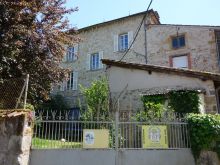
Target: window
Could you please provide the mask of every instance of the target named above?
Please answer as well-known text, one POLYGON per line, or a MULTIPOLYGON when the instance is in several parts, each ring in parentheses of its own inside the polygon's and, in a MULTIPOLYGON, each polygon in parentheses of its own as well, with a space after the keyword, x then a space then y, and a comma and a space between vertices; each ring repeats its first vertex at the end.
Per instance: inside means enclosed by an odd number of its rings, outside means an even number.
POLYGON ((72 62, 76 60, 77 60, 77 53, 78 45, 72 47, 68 47, 67 49, 66 56, 66 62, 72 62))
POLYGON ((60 86, 60 91, 71 90, 77 90, 78 84, 78 72, 71 72, 69 75, 68 81, 64 81, 60 86))
POLYGON ((88 70, 97 70, 103 68, 103 63, 102 65, 101 59, 103 59, 103 53, 101 50, 101 52, 90 54, 88 54, 88 70))
POLYGON ((126 51, 129 47, 133 39, 133 33, 134 32, 130 31, 129 32, 117 35, 114 35, 114 52, 121 51, 126 51))
POLYGON ((91 70, 95 70, 99 69, 100 58, 99 57, 99 53, 93 53, 95 54, 91 54, 90 59, 90 68, 91 70))
POLYGON ((219 66, 220 66, 220 31, 215 31, 216 40, 216 44, 217 54, 219 66))
POLYGON ((177 36, 172 38, 172 47, 175 48, 175 49, 180 48, 185 46, 185 36, 183 35, 179 36, 177 36))
POLYGON ((128 49, 128 33, 124 34, 119 35, 119 39, 118 37, 119 40, 118 42, 119 44, 119 51, 124 51, 128 49))
POLYGON ((177 68, 190 68, 189 63, 189 56, 187 55, 179 55, 181 56, 176 56, 172 57, 171 66, 177 68))

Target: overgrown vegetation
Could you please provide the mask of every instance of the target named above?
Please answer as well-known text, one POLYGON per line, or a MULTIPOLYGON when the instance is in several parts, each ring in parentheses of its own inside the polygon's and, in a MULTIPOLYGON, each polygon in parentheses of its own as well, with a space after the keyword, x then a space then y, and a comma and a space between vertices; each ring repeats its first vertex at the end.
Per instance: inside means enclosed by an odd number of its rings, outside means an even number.
POLYGON ((137 121, 146 121, 157 120, 161 120, 163 116, 163 114, 166 110, 162 104, 160 103, 146 102, 148 103, 145 103, 146 110, 145 108, 145 110, 141 110, 137 112, 134 119, 137 121))
POLYGON ((157 95, 143 96, 142 100, 143 102, 145 111, 151 111, 151 109, 154 109, 154 112, 157 113, 161 111, 161 107, 165 108, 165 109, 180 113, 199 113, 199 105, 200 105, 198 93, 195 91, 172 91, 165 95, 157 95), (167 100, 168 105, 166 107, 165 103, 167 100))
POLYGON ((216 147, 216 141, 219 140, 220 140, 220 117, 219 115, 203 114, 190 114, 187 116, 187 120, 189 127, 190 138, 192 151, 196 159, 199 155, 202 150, 212 150, 218 152, 219 157, 220 155, 219 148, 216 147))
POLYGON ((69 110, 70 108, 70 107, 65 99, 62 95, 59 94, 51 96, 51 98, 46 101, 45 101, 40 104, 38 104, 37 109, 50 110, 55 110, 60 111, 69 110))
POLYGON ((168 95, 169 101, 169 105, 175 112, 182 113, 199 113, 199 103, 200 105, 199 99, 198 92, 192 91, 171 91, 168 95))
POLYGON ((82 120, 95 120, 93 119, 101 120, 106 120, 109 114, 109 91, 107 82, 106 78, 101 78, 100 80, 96 80, 91 83, 90 87, 82 87, 84 86, 80 85, 80 90, 84 96, 86 100, 87 106, 87 110, 82 110, 81 108, 81 112, 82 120))

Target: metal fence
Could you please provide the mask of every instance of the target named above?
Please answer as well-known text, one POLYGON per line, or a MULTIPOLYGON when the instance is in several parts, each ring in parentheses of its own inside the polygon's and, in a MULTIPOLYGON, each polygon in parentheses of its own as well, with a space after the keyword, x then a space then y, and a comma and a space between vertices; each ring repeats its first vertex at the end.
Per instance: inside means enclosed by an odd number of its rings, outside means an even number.
MULTIPOLYGON (((168 146, 155 147, 158 148, 174 149, 181 148, 190 148, 190 143, 188 133, 188 126, 184 119, 183 115, 175 114, 169 114, 169 119, 166 113, 158 119, 138 121, 135 117, 136 113, 118 112, 100 115, 101 116, 89 119, 87 117, 86 121, 80 114, 69 111, 62 112, 54 111, 36 111, 35 116, 36 119, 34 131, 34 135, 32 143, 32 148, 37 149, 51 149, 60 148, 67 149, 71 148, 75 149, 80 148, 84 148, 83 143, 84 139, 83 130, 108 130, 108 148, 116 148, 114 149, 123 148, 125 149, 130 148, 155 148, 153 147, 145 147, 145 138, 143 137, 145 128, 156 128, 163 127, 166 132, 164 133, 166 144, 168 146)), ((153 136, 155 135, 147 134, 144 136, 153 136)), ((98 140, 103 141, 104 137, 102 138, 98 140)), ((157 138, 161 138, 160 134, 157 138)))
POLYGON ((12 109, 25 108, 26 101, 27 99, 27 95, 28 85, 29 75, 25 76, 27 77, 16 78, 6 79, 0 79, 0 109, 12 109))

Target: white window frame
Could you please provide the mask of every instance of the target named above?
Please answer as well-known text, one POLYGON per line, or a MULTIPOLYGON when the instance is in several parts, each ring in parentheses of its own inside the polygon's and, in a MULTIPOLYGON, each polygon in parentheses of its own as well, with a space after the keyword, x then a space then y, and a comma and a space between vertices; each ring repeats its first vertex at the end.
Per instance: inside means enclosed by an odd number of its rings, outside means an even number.
POLYGON ((64 61, 68 62, 72 62, 76 60, 77 60, 78 46, 78 44, 74 46, 70 46, 67 48, 66 55, 66 60, 64 61))
POLYGON ((133 40, 133 31, 130 31, 128 32, 114 35, 114 52, 123 52, 127 50, 130 46, 133 40), (124 37, 127 36, 127 38, 124 37))
POLYGON ((60 86, 60 91, 71 90, 77 90, 78 88, 78 72, 72 71, 74 72, 69 73, 69 77, 67 81, 63 81, 61 85, 60 86))
POLYGON ((91 70, 95 70, 99 69, 99 65, 100 61, 99 53, 93 53, 92 55, 91 53, 90 60, 90 68, 91 70))
POLYGON ((189 67, 189 59, 187 58, 189 58, 187 54, 183 55, 177 56, 173 56, 172 59, 172 66, 175 68, 179 68, 188 69, 189 67))
POLYGON ((118 37, 118 50, 121 51, 126 51, 128 49, 129 45, 128 33, 123 33, 125 34, 120 34, 118 37))
POLYGON ((103 51, 100 51, 100 52, 89 54, 88 53, 87 62, 88 69, 86 70, 93 70, 91 71, 102 69, 103 67, 103 63, 102 65, 101 59, 103 59, 103 51))

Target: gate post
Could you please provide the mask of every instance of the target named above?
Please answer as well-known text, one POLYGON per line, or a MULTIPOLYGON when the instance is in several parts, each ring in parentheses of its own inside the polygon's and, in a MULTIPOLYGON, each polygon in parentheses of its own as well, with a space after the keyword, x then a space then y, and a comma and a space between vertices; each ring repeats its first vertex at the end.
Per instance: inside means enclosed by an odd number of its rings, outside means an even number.
POLYGON ((116 108, 115 117, 115 150, 116 152, 115 165, 119 165, 119 156, 118 153, 119 155, 118 149, 119 151, 119 140, 118 136, 119 132, 119 100, 118 98, 117 110, 116 108))

